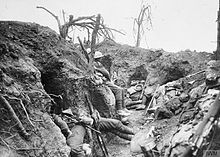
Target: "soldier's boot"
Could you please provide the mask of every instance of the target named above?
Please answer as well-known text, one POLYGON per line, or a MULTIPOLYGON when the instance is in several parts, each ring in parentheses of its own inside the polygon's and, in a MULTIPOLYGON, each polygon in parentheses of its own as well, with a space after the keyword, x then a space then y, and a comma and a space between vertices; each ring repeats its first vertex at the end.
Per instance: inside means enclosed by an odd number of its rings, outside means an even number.
POLYGON ((116 105, 117 113, 118 115, 123 117, 124 116, 125 117, 130 115, 130 113, 125 111, 125 109, 124 111, 122 105, 123 107, 123 100, 118 100, 116 101, 116 105))
POLYGON ((122 101, 121 99, 122 102, 121 107, 122 105, 122 110, 126 112, 131 114, 133 112, 129 110, 128 110, 125 105, 125 99, 124 88, 122 91, 122 101))
POLYGON ((128 126, 123 125, 120 129, 120 132, 128 134, 133 135, 135 134, 132 128, 126 127, 128 126))
POLYGON ((123 108, 123 100, 116 100, 116 110, 122 110, 123 108))
POLYGON ((131 141, 133 137, 133 135, 126 134, 118 131, 113 131, 115 130, 111 131, 112 133, 120 137, 121 138, 122 138, 126 140, 131 141))

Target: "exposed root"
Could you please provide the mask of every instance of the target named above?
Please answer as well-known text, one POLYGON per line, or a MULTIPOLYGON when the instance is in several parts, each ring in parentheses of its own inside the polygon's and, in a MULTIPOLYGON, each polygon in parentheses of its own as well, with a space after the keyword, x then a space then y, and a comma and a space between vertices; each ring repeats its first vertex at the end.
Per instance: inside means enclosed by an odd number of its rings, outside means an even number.
POLYGON ((61 95, 49 94, 47 95, 55 97, 58 98, 60 98, 62 101, 63 97, 61 95))
POLYGON ((43 122, 43 120, 42 120, 38 119, 40 120, 36 119, 38 120, 32 119, 31 118, 32 121, 37 122, 43 122))
MULTIPOLYGON (((47 96, 46 97, 50 99, 52 103, 57 103, 49 96, 51 95, 56 96, 58 95, 50 94, 50 95, 45 92, 44 92, 41 90, 35 89, 30 90, 32 91, 24 91, 22 92, 29 93, 40 93, 41 98, 43 95, 43 94, 47 96)), ((58 96, 62 98, 61 94, 60 96, 59 94, 58 96)))
POLYGON ((12 135, 10 132, 6 131, 0 131, 1 133, 6 134, 12 135))
POLYGON ((3 95, 12 100, 18 100, 20 103, 24 111, 27 118, 27 119, 32 126, 35 127, 33 123, 31 121, 28 114, 26 109, 21 99, 14 97, 10 97, 6 95, 3 95))
POLYGON ((42 148, 15 148, 16 151, 25 151, 38 150, 42 150, 42 148))
POLYGON ((0 137, 0 139, 8 149, 9 151, 10 149, 10 147, 5 140, 0 137))
POLYGON ((16 121, 17 125, 15 126, 17 126, 19 130, 19 134, 26 139, 30 138, 29 137, 29 135, 26 131, 24 127, 19 119, 16 114, 14 110, 6 99, 1 95, 0 96, 0 103, 3 104, 3 105, 9 112, 12 118, 16 121))
POLYGON ((9 132, 11 132, 11 129, 15 127, 18 123, 16 123, 9 128, 9 132))
POLYGON ((17 134, 17 133, 13 135, 11 135, 11 136, 6 138, 6 140, 8 140, 15 137, 17 134))

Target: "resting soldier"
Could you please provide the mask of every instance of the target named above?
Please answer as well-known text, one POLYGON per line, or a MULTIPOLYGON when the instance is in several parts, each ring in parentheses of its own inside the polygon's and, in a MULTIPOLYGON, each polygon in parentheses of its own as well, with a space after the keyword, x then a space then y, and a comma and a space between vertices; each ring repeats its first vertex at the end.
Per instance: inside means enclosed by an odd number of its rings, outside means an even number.
MULTIPOLYGON (((75 125, 70 129, 66 122, 60 117, 59 116, 54 114, 53 117, 55 124, 60 127, 61 131, 66 138, 67 144, 67 145, 71 147, 71 157, 84 157, 87 155, 91 154, 91 149, 90 149, 88 144, 84 143, 84 138, 86 134, 86 130, 85 127, 88 126, 92 126, 93 124, 93 119, 89 117, 85 116, 81 116, 79 117, 79 121, 75 123, 75 125)), ((132 137, 133 137, 134 133, 132 129, 122 124, 121 121, 114 119, 107 118, 103 118, 99 116, 98 112, 96 112, 97 117, 98 121, 98 128, 101 132, 102 131, 110 132, 124 139, 131 141, 132 137)), ((64 115, 73 116, 71 109, 67 109, 62 112, 64 115)))
POLYGON ((116 100, 116 109, 118 114, 124 116, 128 116, 131 112, 128 110, 126 108, 124 104, 124 99, 123 88, 120 87, 114 84, 111 80, 109 72, 106 69, 100 62, 100 60, 103 56, 102 52, 96 51, 94 57, 94 62, 95 74, 97 75, 101 78, 105 85, 106 85, 110 88, 114 95, 116 100))

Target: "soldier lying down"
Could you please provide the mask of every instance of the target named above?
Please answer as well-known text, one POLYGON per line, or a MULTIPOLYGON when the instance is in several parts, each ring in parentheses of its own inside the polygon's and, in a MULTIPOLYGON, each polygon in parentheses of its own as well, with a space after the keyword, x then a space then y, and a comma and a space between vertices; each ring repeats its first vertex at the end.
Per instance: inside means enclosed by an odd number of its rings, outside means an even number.
MULTIPOLYGON (((84 143, 84 138, 86 134, 86 130, 85 127, 89 125, 89 127, 93 125, 93 119, 89 117, 85 116, 80 116, 79 119, 72 128, 69 128, 69 127, 65 121, 59 116, 54 114, 53 117, 55 124, 60 127, 61 131, 66 138, 67 142, 67 145, 71 147, 71 157, 84 157, 87 155, 91 154, 91 149, 87 146, 90 146, 88 144, 84 143)), ((107 131, 112 133, 124 139, 131 141, 132 137, 133 137, 134 133, 132 129, 122 124, 120 120, 100 117, 98 113, 97 115, 96 113, 98 122, 98 126, 97 126, 100 131, 107 131)), ((72 116, 73 116, 71 109, 68 109, 63 111, 64 114, 68 114, 72 116)))

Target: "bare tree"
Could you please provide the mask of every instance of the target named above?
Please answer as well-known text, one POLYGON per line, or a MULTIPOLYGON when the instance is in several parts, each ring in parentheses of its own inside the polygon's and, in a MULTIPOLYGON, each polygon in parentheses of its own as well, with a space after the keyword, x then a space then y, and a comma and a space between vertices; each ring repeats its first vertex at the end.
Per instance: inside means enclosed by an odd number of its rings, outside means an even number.
POLYGON ((147 5, 142 5, 140 12, 137 18, 134 19, 133 30, 135 37, 136 42, 135 46, 138 47, 140 46, 140 42, 142 38, 145 33, 145 30, 148 29, 148 30, 152 27, 151 14, 151 7, 148 3, 147 5))
MULTIPOLYGON (((62 11, 63 15, 64 24, 61 24, 60 20, 59 20, 58 16, 57 16, 47 9, 44 7, 38 6, 36 7, 46 11, 53 16, 56 20, 57 21, 60 35, 62 38, 66 39, 67 37, 70 38, 68 35, 69 31, 69 29, 75 27, 79 29, 79 30, 82 29, 87 30, 88 38, 88 40, 90 40, 90 36, 93 30, 95 29, 96 25, 96 17, 95 15, 89 16, 85 16, 79 17, 74 19, 74 17, 73 15, 69 15, 69 17, 68 21, 65 20, 64 11, 62 11)), ((99 15, 100 17, 100 21, 99 28, 97 32, 98 36, 103 36, 104 38, 113 39, 113 35, 112 31, 114 31, 123 34, 123 33, 115 29, 110 28, 105 25, 104 23, 104 19, 99 15)))

